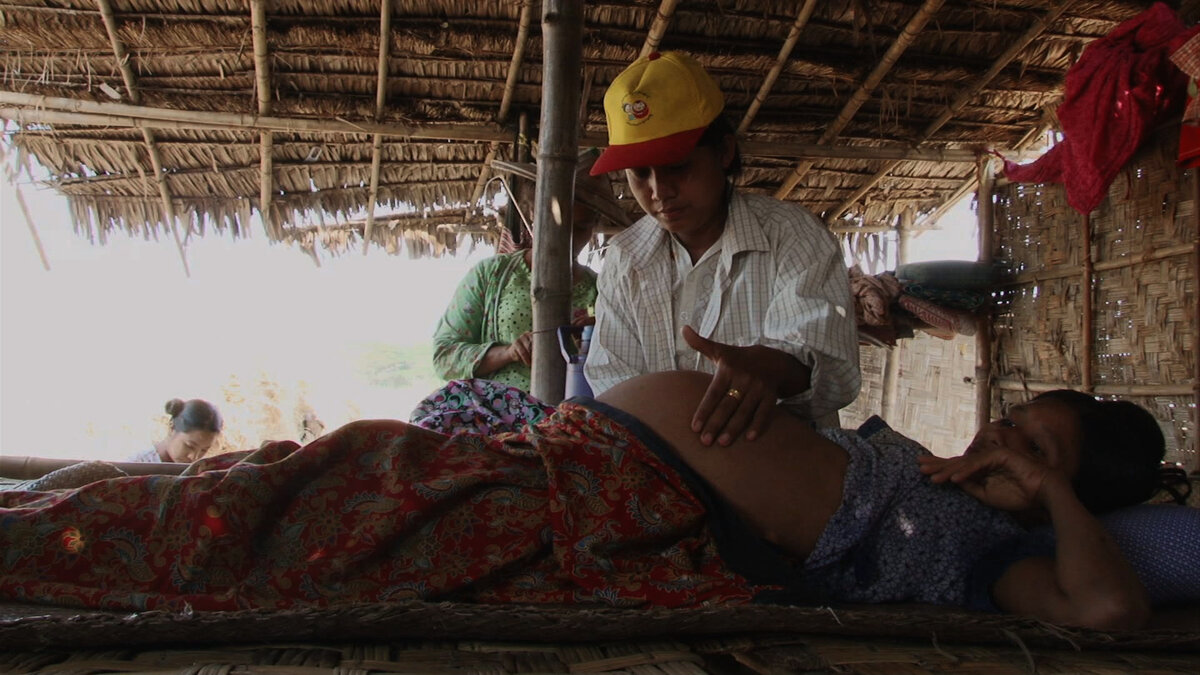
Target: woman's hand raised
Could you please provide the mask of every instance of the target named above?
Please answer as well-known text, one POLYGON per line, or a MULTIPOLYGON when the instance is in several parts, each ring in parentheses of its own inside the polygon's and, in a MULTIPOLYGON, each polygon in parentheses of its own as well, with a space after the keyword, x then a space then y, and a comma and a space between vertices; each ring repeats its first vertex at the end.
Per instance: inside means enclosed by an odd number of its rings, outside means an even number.
POLYGON ((805 368, 800 362, 787 353, 761 345, 740 347, 724 344, 702 337, 689 326, 684 326, 683 336, 687 344, 714 363, 717 370, 694 415, 691 426, 693 431, 699 433, 701 444, 710 445, 714 442, 726 447, 745 430, 747 440, 752 441, 765 431, 776 408, 781 389, 796 367, 805 368))

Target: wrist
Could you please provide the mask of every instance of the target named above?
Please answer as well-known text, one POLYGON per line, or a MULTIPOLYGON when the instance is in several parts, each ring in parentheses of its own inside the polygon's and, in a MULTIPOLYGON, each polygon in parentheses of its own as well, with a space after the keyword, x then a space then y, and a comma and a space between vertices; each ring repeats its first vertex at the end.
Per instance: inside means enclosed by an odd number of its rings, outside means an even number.
POLYGON ((1079 501, 1070 480, 1063 472, 1055 469, 1047 469, 1036 495, 1038 502, 1049 511, 1055 504, 1067 500, 1079 501))

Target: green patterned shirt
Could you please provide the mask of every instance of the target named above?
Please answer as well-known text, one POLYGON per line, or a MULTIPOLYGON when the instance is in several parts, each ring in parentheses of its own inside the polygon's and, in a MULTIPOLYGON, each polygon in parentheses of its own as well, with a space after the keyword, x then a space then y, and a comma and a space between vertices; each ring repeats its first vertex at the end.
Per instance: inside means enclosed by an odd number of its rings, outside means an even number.
MULTIPOLYGON (((531 271, 524 261, 523 250, 491 257, 475 265, 460 283, 434 334, 434 366, 439 375, 449 380, 475 377, 474 371, 492 345, 511 345, 521 334, 532 329, 531 271)), ((572 320, 593 313, 596 299, 596 275, 589 270, 572 287, 572 320)), ((483 377, 528 391, 530 384, 530 368, 516 361, 483 377)))

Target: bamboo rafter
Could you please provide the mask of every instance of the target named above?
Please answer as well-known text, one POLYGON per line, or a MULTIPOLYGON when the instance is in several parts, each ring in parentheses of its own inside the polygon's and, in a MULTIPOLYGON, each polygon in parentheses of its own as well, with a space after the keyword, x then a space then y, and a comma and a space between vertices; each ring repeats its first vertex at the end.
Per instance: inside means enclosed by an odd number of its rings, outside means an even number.
MULTIPOLYGON (((264 116, 271 115, 271 75, 269 59, 269 48, 266 32, 266 0, 251 0, 251 21, 258 114, 264 116)), ((260 131, 260 217, 268 240, 279 240, 280 232, 272 215, 271 205, 274 188, 273 134, 269 131, 260 131)))
MULTIPOLYGON (((819 145, 827 145, 840 134, 860 108, 871 96, 876 87, 891 70, 904 52, 913 42, 942 5, 945 0, 925 0, 875 67, 843 107, 833 122, 829 124, 818 141, 819 145)), ((813 166, 812 160, 804 160, 797 164, 789 174, 775 195, 779 199, 786 199, 813 166)))
MULTIPOLYGON (((179 234, 171 197, 166 181, 164 170, 152 130, 143 128, 143 137, 151 162, 163 210, 163 217, 170 226, 186 276, 191 275, 182 240, 179 234)), ((134 104, 140 103, 140 94, 132 68, 124 46, 119 38, 115 15, 109 0, 97 0, 97 5, 101 14, 114 55, 117 60, 128 95, 134 104)))
MULTIPOLYGON (((985 74, 973 80, 971 84, 962 91, 940 116, 929 125, 915 141, 918 143, 924 142, 962 110, 979 92, 1020 54, 1030 43, 1041 35, 1072 5, 1074 0, 1067 0, 1051 9, 1028 29, 994 61, 985 74)), ((890 161, 880 170, 828 215, 829 220, 835 219, 843 214, 898 165, 901 161, 890 161)))
POLYGON ((816 0, 805 0, 772 67, 764 79, 759 89, 737 128, 737 134, 742 135, 747 131, 780 75, 799 39, 801 33, 811 17, 816 5, 816 0))
POLYGON ((639 54, 640 59, 657 50, 674 14, 678 0, 662 0, 657 10, 639 54))
MULTIPOLYGON (((390 0, 381 0, 379 55, 374 121, 382 120, 385 109, 388 75, 388 58, 390 42, 392 9, 390 0)), ((372 158, 370 180, 370 188, 363 245, 363 254, 367 254, 373 232, 376 206, 377 205, 383 137, 381 133, 375 133, 373 139, 372 158)))

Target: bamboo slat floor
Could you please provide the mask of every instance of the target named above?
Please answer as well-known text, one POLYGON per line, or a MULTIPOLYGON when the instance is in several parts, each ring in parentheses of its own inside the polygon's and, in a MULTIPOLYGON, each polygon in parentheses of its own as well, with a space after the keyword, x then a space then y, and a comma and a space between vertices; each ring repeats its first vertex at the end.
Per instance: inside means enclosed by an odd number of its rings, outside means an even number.
POLYGON ((740 606, 683 610, 621 610, 589 608, 472 605, 457 603, 413 603, 318 610, 221 612, 188 614, 107 612, 15 605, 0 605, 0 673, 55 674, 215 675, 473 673, 624 673, 644 675, 839 673, 852 675, 962 673, 985 675, 1044 673, 1193 675, 1200 671, 1200 622, 1193 608, 1166 620, 1165 625, 1137 632, 1112 633, 1067 629, 1021 618, 923 606, 827 607, 740 606))

